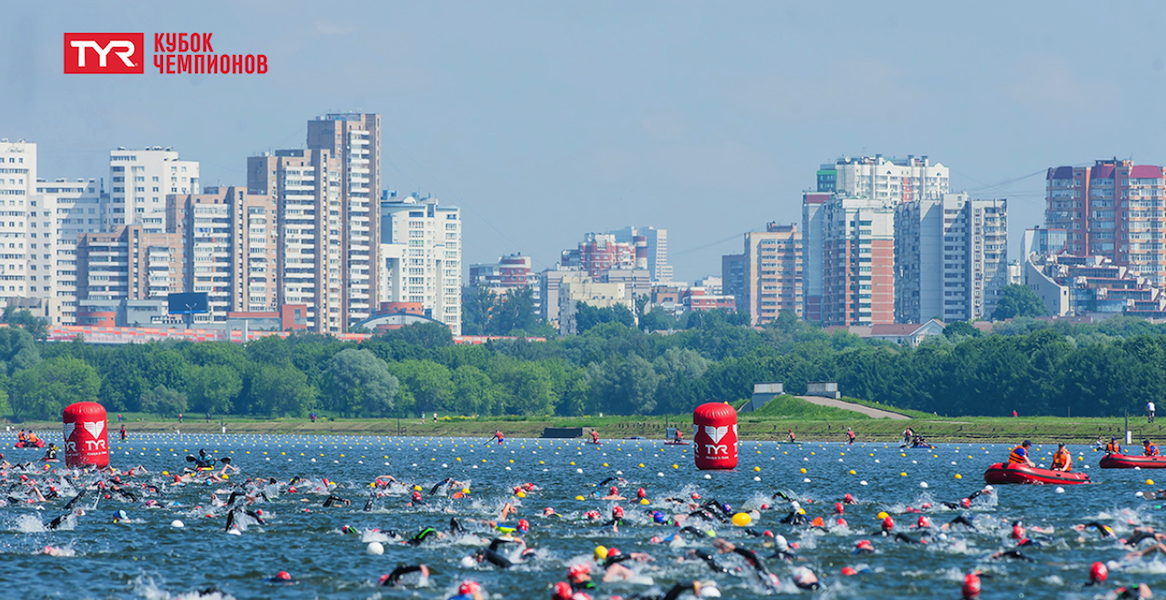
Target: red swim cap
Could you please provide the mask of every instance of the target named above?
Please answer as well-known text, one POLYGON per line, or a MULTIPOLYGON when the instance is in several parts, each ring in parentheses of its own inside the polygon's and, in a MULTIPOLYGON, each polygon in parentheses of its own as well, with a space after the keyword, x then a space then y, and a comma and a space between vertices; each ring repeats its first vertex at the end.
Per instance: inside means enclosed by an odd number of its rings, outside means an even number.
POLYGON ((834 510, 835 514, 839 514, 840 515, 844 513, 844 508, 842 503, 838 502, 836 502, 834 508, 834 510))
POLYGON ((481 586, 477 582, 473 581, 465 581, 460 585, 458 590, 459 594, 473 594, 481 591, 481 586))
POLYGON ((579 563, 571 566, 568 573, 569 577, 573 579, 578 577, 582 575, 590 575, 590 567, 585 563, 579 563))
POLYGON ((883 530, 889 530, 893 529, 894 525, 894 521, 893 521, 892 517, 888 516, 883 519, 882 526, 883 530))
POLYGON ((969 498, 963 498, 960 502, 961 507, 966 508, 970 508, 971 504, 971 502, 969 498))
POLYGON ((620 554, 620 552, 618 548, 613 547, 608 549, 607 557, 611 557, 616 556, 620 554))
POLYGON ((618 494, 618 490, 616 486, 611 486, 610 489, 610 494, 612 495, 616 495, 618 494))
POLYGON ((694 492, 694 493, 691 494, 691 498, 694 500, 700 500, 701 498, 700 494, 694 492))
POLYGON ((554 589, 553 600, 570 600, 573 592, 569 584, 561 581, 555 584, 554 589))
POLYGON ((290 581, 292 578, 289 572, 285 571, 281 571, 277 573, 276 578, 280 580, 290 581))
POLYGON ((874 551, 873 544, 869 540, 859 540, 856 545, 856 549, 863 550, 867 550, 874 551))
POLYGON ((640 498, 644 498, 646 497, 646 493, 644 489, 642 487, 638 489, 637 493, 637 497, 640 498))
POLYGON ((852 576, 857 574, 857 571, 853 568, 848 566, 842 568, 841 573, 843 576, 852 576))
POLYGON ((917 528, 930 528, 931 524, 929 520, 926 516, 922 515, 918 517, 917 524, 917 528))
POLYGON ((517 530, 525 532, 529 530, 529 522, 525 519, 520 519, 517 525, 517 530))
POLYGON ((840 517, 836 519, 836 525, 844 527, 848 526, 848 525, 847 521, 843 518, 840 517))
POLYGON ((1100 583, 1105 581, 1108 576, 1108 570, 1105 564, 1101 562, 1094 562, 1091 567, 1089 575, 1090 577, 1090 581, 1094 583, 1100 583))
POLYGON ((613 516, 618 517, 623 517, 625 513, 623 507, 617 505, 617 506, 613 507, 612 512, 613 516))
POLYGON ((531 491, 534 487, 533 483, 528 482, 522 485, 522 488, 527 491, 531 491))
POLYGON ((847 502, 853 502, 854 500, 851 494, 847 492, 844 496, 844 501, 847 502))
POLYGON ((966 574, 965 580, 961 588, 962 597, 965 599, 970 599, 978 597, 981 591, 981 582, 979 576, 975 573, 966 574))
POLYGON ((1023 539, 1025 536, 1025 529, 1020 525, 1018 524, 1013 526, 1011 535, 1012 539, 1023 539))

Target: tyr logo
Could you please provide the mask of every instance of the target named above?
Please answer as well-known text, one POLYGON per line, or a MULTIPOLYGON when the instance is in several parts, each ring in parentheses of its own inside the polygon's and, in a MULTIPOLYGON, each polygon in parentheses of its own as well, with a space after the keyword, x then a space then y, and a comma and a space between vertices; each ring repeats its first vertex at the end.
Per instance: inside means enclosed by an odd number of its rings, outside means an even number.
POLYGON ((144 74, 144 33, 64 33, 64 74, 144 74))

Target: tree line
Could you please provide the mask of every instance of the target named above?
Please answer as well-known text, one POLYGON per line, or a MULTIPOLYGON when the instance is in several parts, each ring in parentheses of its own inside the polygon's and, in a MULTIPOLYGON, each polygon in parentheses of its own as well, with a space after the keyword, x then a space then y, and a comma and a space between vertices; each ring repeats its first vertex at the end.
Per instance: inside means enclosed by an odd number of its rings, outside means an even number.
POLYGON ((592 414, 685 414, 703 402, 750 398, 754 382, 783 382, 787 391, 801 394, 811 381, 837 381, 843 394, 901 407, 948 415, 1043 415, 1108 416, 1140 412, 1146 401, 1160 399, 1166 391, 1166 326, 1120 316, 1093 326, 1019 318, 997 325, 990 336, 965 323, 954 323, 916 348, 821 329, 786 312, 766 327, 741 326, 739 315, 711 311, 688 321, 690 329, 645 333, 618 315, 588 316, 590 327, 580 335, 543 341, 501 340, 475 346, 454 344, 447 328, 437 324, 414 325, 355 343, 309 334, 265 338, 246 344, 172 341, 118 346, 38 342, 24 326, 0 327, 0 411, 17 419, 56 419, 67 404, 84 400, 101 402, 109 411, 301 417, 312 411, 342 417, 414 416, 421 412, 462 415, 565 416, 592 414))

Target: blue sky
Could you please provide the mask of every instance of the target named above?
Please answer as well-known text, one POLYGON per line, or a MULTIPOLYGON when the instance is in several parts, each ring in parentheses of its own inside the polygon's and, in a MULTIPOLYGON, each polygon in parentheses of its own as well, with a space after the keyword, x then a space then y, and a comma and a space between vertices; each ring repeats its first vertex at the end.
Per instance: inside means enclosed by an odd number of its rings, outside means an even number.
POLYGON ((521 251, 545 269, 586 233, 637 224, 668 228, 677 279, 720 273, 720 255, 741 251, 741 234, 772 221, 800 221, 800 192, 811 187, 818 164, 846 154, 927 155, 951 168, 953 189, 1010 200, 1010 257, 1017 258, 1019 233, 1043 220, 1045 168, 1116 156, 1147 164, 1166 164, 1166 43, 1166 4, 1159 2, 813 2, 337 2, 259 1, 224 3, 5 2, 0 41, 0 136, 38 142, 41 177, 108 177, 108 151, 115 147, 172 146, 187 158, 201 161, 203 185, 245 183, 245 157, 268 150, 303 147, 307 119, 333 110, 382 114, 384 186, 428 193, 464 208, 466 265, 521 251), (217 53, 266 53, 272 70, 265 76, 146 76, 62 75, 62 32, 131 31, 156 32, 212 32, 217 53))

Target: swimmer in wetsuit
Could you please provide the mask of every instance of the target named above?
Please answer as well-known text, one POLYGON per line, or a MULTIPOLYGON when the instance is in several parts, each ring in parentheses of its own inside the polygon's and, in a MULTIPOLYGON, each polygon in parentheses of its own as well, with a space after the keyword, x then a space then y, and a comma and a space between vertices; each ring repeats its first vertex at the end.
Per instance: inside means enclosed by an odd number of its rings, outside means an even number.
POLYGON ((429 575, 429 570, 427 566, 422 563, 417 565, 403 565, 399 566, 390 573, 381 577, 379 581, 380 586, 397 586, 401 577, 407 574, 415 572, 420 572, 422 576, 417 586, 423 586, 427 580, 429 575))

